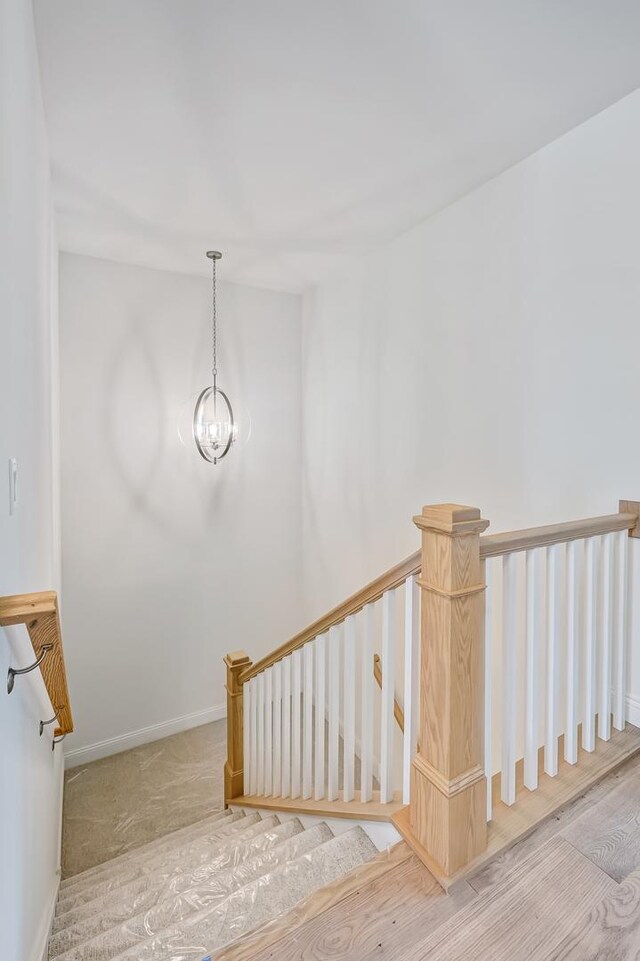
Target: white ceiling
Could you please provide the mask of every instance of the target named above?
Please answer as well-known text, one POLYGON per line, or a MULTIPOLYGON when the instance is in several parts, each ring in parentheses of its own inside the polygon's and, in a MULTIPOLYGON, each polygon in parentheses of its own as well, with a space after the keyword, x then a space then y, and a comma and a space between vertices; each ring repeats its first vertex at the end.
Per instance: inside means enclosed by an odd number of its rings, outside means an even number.
POLYGON ((212 245, 226 252, 221 276, 258 285, 298 291, 321 277, 337 262, 383 243, 630 92, 640 84, 640 2, 634 0, 40 0, 34 0, 49 130, 61 247, 66 250, 192 273, 209 270, 203 252, 212 245))

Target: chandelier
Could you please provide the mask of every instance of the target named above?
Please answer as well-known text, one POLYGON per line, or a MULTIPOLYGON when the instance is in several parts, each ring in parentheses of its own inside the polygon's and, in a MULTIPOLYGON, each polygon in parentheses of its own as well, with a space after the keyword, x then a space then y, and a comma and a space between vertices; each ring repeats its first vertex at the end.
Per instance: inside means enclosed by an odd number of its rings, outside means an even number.
POLYGON ((238 436, 238 428, 235 420, 232 406, 227 395, 217 384, 217 320, 216 297, 216 263, 223 255, 217 251, 207 251, 206 255, 212 262, 212 359, 211 382, 198 394, 193 415, 192 428, 193 436, 198 452, 207 462, 216 464, 227 455, 238 436))

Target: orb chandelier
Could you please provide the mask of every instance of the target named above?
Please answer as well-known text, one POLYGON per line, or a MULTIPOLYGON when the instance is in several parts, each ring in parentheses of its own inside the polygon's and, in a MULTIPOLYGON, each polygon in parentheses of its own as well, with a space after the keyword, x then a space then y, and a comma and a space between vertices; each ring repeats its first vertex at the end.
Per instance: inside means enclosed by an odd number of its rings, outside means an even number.
POLYGON ((198 395, 193 414, 192 431, 197 450, 207 462, 216 464, 227 455, 238 436, 238 429, 234 417, 233 408, 227 395, 217 384, 217 321, 216 298, 216 263, 223 255, 217 251, 207 251, 206 255, 212 263, 212 381, 198 395))

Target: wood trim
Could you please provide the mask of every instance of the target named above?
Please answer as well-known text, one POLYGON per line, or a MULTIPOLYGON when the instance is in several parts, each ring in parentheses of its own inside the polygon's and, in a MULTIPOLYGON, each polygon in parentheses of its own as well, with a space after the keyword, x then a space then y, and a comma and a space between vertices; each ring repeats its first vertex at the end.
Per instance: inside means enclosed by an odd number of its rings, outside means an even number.
POLYGON ((636 538, 640 537, 640 502, 624 500, 619 500, 619 512, 624 513, 636 514, 636 524, 632 527, 629 528, 629 536, 636 538))
POLYGON ((240 675, 240 680, 243 684, 320 634, 324 633, 350 615, 355 613, 369 603, 376 601, 387 591, 399 586, 411 575, 420 572, 421 552, 417 551, 373 581, 365 587, 268 655, 257 661, 240 675))
POLYGON ((521 530, 482 536, 480 540, 480 556, 484 558, 551 545, 617 531, 635 529, 638 521, 638 513, 621 512, 614 514, 521 530))
MULTIPOLYGON (((381 691, 382 689, 382 667, 380 655, 376 653, 373 658, 373 669, 374 677, 381 691)), ((404 715, 403 710, 395 696, 394 699, 394 716, 400 730, 404 735, 404 715)))
POLYGON ((57 598, 56 592, 49 591, 36 593, 0 597, 0 626, 5 627, 24 623, 29 634, 36 658, 44 644, 54 645, 39 666, 49 698, 55 710, 61 708, 54 736, 71 733, 74 729, 65 666, 57 598))
POLYGON ((240 677, 242 670, 251 665, 251 660, 243 650, 226 654, 224 661, 226 668, 227 713, 227 757, 224 769, 224 797, 225 807, 234 797, 244 794, 244 760, 243 756, 244 746, 243 740, 244 734, 244 689, 240 677))
POLYGON ((231 799, 231 804, 252 808, 281 811, 291 814, 313 815, 357 820, 380 821, 391 821, 394 814, 403 807, 401 792, 395 792, 393 802, 381 803, 379 799, 379 792, 373 792, 373 800, 366 802, 359 801, 359 791, 355 791, 355 800, 346 802, 342 798, 342 791, 336 801, 308 799, 309 800, 253 795, 245 795, 231 799))
POLYGON ((463 792, 480 780, 484 782, 484 768, 479 764, 461 773, 454 778, 448 778, 440 771, 427 761, 419 752, 413 759, 413 767, 436 788, 445 798, 450 799, 463 792))

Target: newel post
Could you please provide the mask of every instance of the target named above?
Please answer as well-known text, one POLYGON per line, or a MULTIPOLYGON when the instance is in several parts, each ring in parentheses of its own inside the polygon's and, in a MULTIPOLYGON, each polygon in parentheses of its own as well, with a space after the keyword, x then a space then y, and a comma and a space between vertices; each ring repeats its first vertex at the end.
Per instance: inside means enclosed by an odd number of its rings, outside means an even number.
POLYGON ((243 761, 243 686, 239 677, 253 663, 243 650, 227 654, 224 659, 226 666, 227 714, 227 758, 224 769, 224 795, 225 807, 233 798, 242 796, 244 792, 243 761))
POLYGON ((411 766, 410 830, 441 875, 450 877, 484 851, 487 843, 486 808, 486 780, 484 774, 484 568, 480 558, 480 535, 488 526, 477 508, 453 504, 427 506, 413 521, 422 530, 422 562, 419 583, 422 593, 419 751, 411 766))

